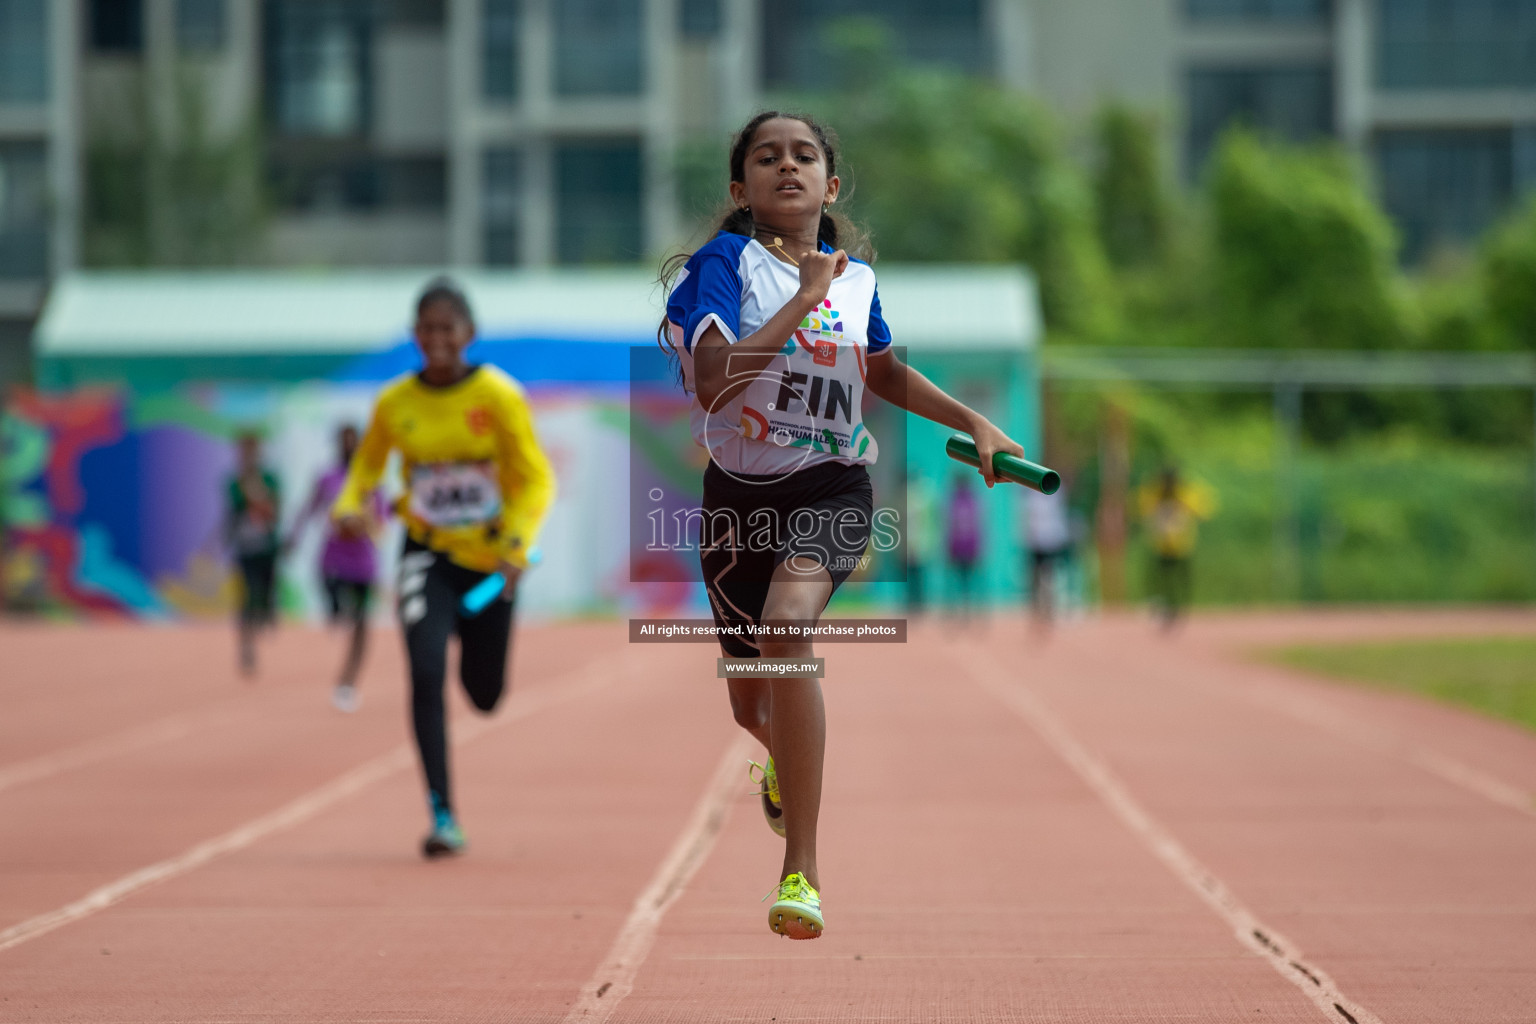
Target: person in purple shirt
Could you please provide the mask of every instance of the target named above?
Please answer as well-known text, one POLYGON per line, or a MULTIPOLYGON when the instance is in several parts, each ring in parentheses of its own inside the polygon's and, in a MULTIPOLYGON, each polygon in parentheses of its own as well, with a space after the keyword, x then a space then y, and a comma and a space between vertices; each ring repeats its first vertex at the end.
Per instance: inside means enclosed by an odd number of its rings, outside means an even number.
POLYGON ((972 618, 974 606, 975 573, 982 545, 981 510, 975 494, 971 489, 969 474, 957 473, 954 477, 947 510, 947 554, 956 590, 955 612, 961 624, 967 623, 972 618))
POLYGON ((370 598, 377 571, 376 553, 373 537, 388 515, 387 506, 379 492, 373 492, 369 533, 360 537, 344 537, 327 515, 342 487, 359 441, 358 429, 348 424, 338 431, 338 464, 318 477, 309 499, 287 538, 283 549, 290 552, 309 523, 318 514, 326 516, 327 534, 321 557, 322 580, 329 600, 330 619, 334 623, 351 625, 350 640, 339 680, 333 692, 332 702, 340 711, 355 712, 359 702, 356 681, 366 647, 370 598))

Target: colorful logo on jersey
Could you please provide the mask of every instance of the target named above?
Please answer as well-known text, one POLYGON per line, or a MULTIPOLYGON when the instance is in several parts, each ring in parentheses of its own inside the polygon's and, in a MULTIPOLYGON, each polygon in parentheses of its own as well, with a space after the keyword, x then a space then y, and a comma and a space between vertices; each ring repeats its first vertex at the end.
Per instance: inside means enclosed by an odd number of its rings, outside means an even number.
POLYGON ((840 318, 840 312, 831 308, 830 300, 823 300, 821 305, 806 317, 781 349, 780 354, 787 356, 794 354, 797 345, 812 354, 815 363, 825 366, 835 366, 837 359, 837 341, 843 337, 844 325, 840 318))
POLYGON ((483 407, 478 406, 467 410, 465 416, 466 422, 472 433, 478 436, 482 436, 490 432, 492 425, 492 418, 489 410, 483 407))
POLYGON ((804 348, 811 353, 816 364, 831 367, 837 364, 837 340, 842 337, 844 326, 840 318, 840 312, 831 308, 830 300, 823 300, 820 306, 804 319, 796 333, 796 337, 804 348))
POLYGON ((743 436, 748 439, 755 440, 761 440, 766 438, 768 433, 768 424, 766 418, 759 412, 749 407, 743 407, 742 416, 740 423, 743 436))
POLYGON ((841 338, 844 326, 840 318, 840 312, 831 308, 830 300, 823 300, 820 306, 804 319, 800 326, 801 330, 837 338, 841 338))

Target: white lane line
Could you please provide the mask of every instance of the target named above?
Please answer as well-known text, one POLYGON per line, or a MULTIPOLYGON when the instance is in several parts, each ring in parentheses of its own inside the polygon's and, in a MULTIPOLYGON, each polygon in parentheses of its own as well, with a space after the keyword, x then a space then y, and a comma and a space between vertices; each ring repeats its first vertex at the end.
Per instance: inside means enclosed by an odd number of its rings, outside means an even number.
MULTIPOLYGON (((260 840, 298 824, 398 770, 414 764, 414 748, 403 744, 362 764, 280 808, 176 855, 125 875, 64 906, 26 920, 0 931, 0 951, 6 950, 115 905, 147 887, 187 873, 219 857, 246 848, 260 840)), ((577 681, 569 685, 550 683, 527 695, 515 691, 504 713, 493 718, 478 718, 453 726, 452 745, 458 747, 499 726, 521 721, 551 706, 586 696, 607 685, 620 674, 613 670, 622 659, 612 655, 573 674, 577 681)))
POLYGON ((220 856, 248 846, 260 839, 294 825, 410 763, 410 749, 403 745, 363 764, 274 812, 256 819, 218 837, 201 843, 178 855, 137 870, 95 890, 78 900, 52 911, 31 918, 0 932, 0 952, 111 907, 146 887, 186 873, 220 856))
POLYGON ((112 758, 178 739, 196 730, 218 727, 233 719, 234 712, 226 710, 214 713, 189 713, 172 716, 150 724, 107 737, 83 742, 67 748, 0 768, 0 791, 36 781, 112 758))
POLYGON ((1536 796, 1530 792, 1428 747, 1421 746, 1394 733, 1358 719, 1317 697, 1294 692, 1268 682, 1250 682, 1238 687, 1217 687, 1180 678, 1181 682, 1196 686, 1207 692, 1238 697, 1257 707, 1273 711, 1337 735, 1357 747, 1404 760, 1455 786, 1526 816, 1536 817, 1536 796))
POLYGON ((1269 962, 1280 975, 1297 986, 1333 1024, 1383 1024, 1375 1014, 1345 996, 1324 970, 1306 961, 1296 947, 1249 911, 1220 879, 1197 861, 1130 793, 1109 768, 1090 753, 1040 699, 1021 685, 1011 682, 995 659, 983 650, 972 647, 974 678, 978 684, 1015 712, 1056 752, 1135 836, 1141 840, 1158 859, 1230 925, 1240 943, 1269 962))
POLYGON ((743 792, 741 781, 744 763, 750 753, 750 738, 740 732, 722 756, 689 820, 635 904, 601 964, 581 990, 579 998, 564 1019, 569 1023, 599 1024, 605 1022, 631 990, 639 970, 650 951, 662 919, 710 853, 726 821, 732 804, 743 792))
POLYGON ((1446 781, 1527 816, 1536 817, 1536 799, 1530 792, 1429 748, 1410 746, 1406 751, 1409 761, 1446 781))

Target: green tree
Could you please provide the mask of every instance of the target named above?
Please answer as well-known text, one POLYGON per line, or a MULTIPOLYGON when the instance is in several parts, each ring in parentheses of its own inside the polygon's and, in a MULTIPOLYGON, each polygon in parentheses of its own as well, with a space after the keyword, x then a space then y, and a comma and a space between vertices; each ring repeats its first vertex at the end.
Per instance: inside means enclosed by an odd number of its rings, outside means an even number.
POLYGON ((1485 300, 1493 323, 1502 336, 1503 343, 1511 347, 1536 350, 1536 196, 1533 196, 1519 211, 1491 232, 1483 247, 1481 265, 1485 300))
MULTIPOLYGON (((828 25, 824 42, 839 55, 836 69, 816 76, 814 91, 774 99, 769 105, 788 110, 807 110, 835 129, 843 145, 838 171, 843 180, 843 208, 870 233, 881 258, 913 262, 1020 262, 1036 274, 1048 331, 1088 342, 1112 337, 1120 320, 1113 271, 1097 237, 1092 188, 1082 170, 1067 158, 1056 125, 1039 103, 974 76, 950 70, 907 65, 896 58, 890 29, 878 18, 846 18, 828 25)), ((725 140, 699 139, 682 145, 674 161, 682 204, 691 215, 706 216, 719 212, 725 197, 725 140)))
POLYGON ((199 87, 195 67, 180 71, 172 110, 140 96, 138 132, 109 134, 92 140, 86 151, 86 197, 83 233, 85 263, 92 266, 145 266, 184 267, 235 265, 256 262, 270 211, 261 175, 261 141, 255 118, 235 133, 216 133, 209 120, 205 91, 199 87))
POLYGON ((1156 117, 1113 104, 1100 111, 1096 124, 1097 163, 1094 180, 1099 238, 1108 257, 1118 268, 1153 264, 1165 255, 1168 238, 1168 202, 1158 155, 1156 117))
POLYGON ((1104 338, 1116 328, 1116 303, 1112 272, 1095 233, 1092 193, 1081 171, 1066 158, 1054 124, 1038 103, 979 79, 946 70, 890 72, 871 87, 811 101, 836 126, 845 143, 852 214, 869 228, 883 257, 916 262, 969 261, 1016 261, 1026 263, 1038 277, 1047 328, 1088 340, 1104 338))
POLYGON ((1396 238, 1390 222, 1361 186, 1361 177, 1345 157, 1333 149, 1304 148, 1261 140, 1244 130, 1228 132, 1214 161, 1208 192, 1213 224, 1211 259, 1215 306, 1211 318, 1226 345, 1283 348, 1387 348, 1405 344, 1410 328, 1395 260, 1396 238))

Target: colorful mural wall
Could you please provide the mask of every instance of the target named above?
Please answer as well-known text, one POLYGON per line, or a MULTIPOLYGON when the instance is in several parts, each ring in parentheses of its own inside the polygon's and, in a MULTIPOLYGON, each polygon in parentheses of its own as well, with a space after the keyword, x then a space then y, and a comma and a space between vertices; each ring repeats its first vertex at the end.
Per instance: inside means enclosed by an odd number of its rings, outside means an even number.
MULTIPOLYGON (((275 356, 206 359, 198 366, 230 380, 174 383, 187 370, 166 357, 55 360, 39 368, 44 381, 113 381, 11 395, 0 423, 0 521, 4 534, 3 586, 6 606, 66 615, 84 612, 155 618, 228 614, 238 596, 223 531, 223 488, 234 463, 234 436, 253 427, 264 431, 266 460, 281 480, 284 529, 297 518, 316 477, 331 465, 338 426, 365 423, 381 382, 419 365, 413 344, 404 337, 374 353, 334 358, 323 380, 293 380, 316 367, 275 356)), ((542 538, 543 562, 524 579, 519 615, 708 615, 692 551, 671 550, 631 556, 634 502, 660 492, 668 509, 693 507, 706 455, 692 443, 673 365, 647 340, 504 337, 478 340, 470 358, 500 366, 524 383, 561 486, 542 538)), ((1022 360, 961 354, 914 359, 914 365, 1033 444, 1033 379, 1022 360)), ((905 494, 904 473, 941 481, 956 472, 943 456, 944 429, 882 408, 866 410, 886 456, 876 468, 876 490, 886 504, 905 494)), ((321 533, 317 526, 304 534, 280 568, 280 603, 287 615, 318 618, 323 605, 317 570, 321 533)), ((981 593, 1006 599, 1020 593, 1014 501, 988 502, 990 544, 981 593)), ((900 602, 903 587, 887 566, 876 565, 865 585, 840 590, 839 602, 900 602)), ((398 534, 381 540, 381 583, 392 581, 398 534)), ((947 579, 938 563, 933 574, 942 601, 947 579)), ((387 616, 390 601, 375 604, 387 616)))
MULTIPOLYGON (((237 595, 223 531, 223 487, 234 461, 233 436, 252 427, 264 430, 266 461, 280 476, 285 529, 300 512, 314 479, 332 463, 335 431, 343 423, 365 424, 378 383, 346 380, 289 386, 193 385, 154 395, 107 388, 52 394, 21 392, 10 397, 0 428, 0 521, 6 525, 4 587, 8 605, 61 614, 85 612, 154 618, 225 614, 237 595)), ((560 480, 560 492, 541 541, 544 560, 526 579, 519 611, 532 617, 580 614, 691 614, 704 608, 695 585, 631 584, 627 558, 628 398, 622 387, 534 384, 528 389, 538 428, 560 480)), ((317 570, 321 532, 307 530, 282 567, 281 603, 287 614, 317 618, 322 606, 317 570)), ((398 534, 384 537, 382 581, 391 581, 398 534)))

